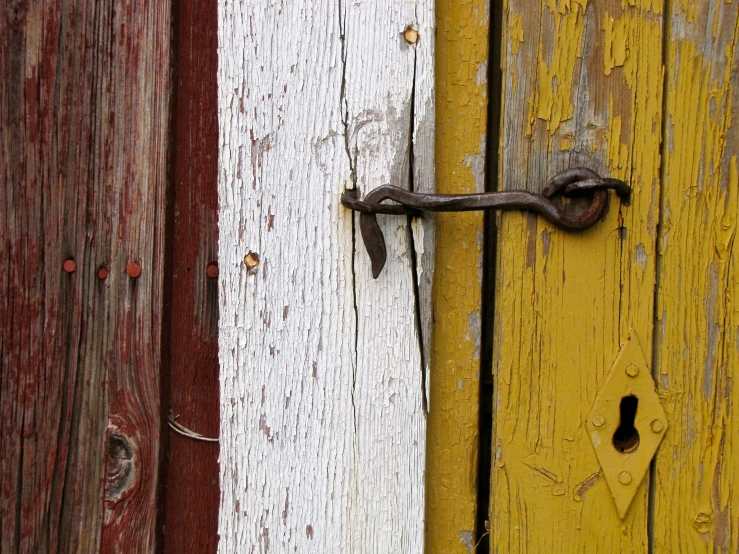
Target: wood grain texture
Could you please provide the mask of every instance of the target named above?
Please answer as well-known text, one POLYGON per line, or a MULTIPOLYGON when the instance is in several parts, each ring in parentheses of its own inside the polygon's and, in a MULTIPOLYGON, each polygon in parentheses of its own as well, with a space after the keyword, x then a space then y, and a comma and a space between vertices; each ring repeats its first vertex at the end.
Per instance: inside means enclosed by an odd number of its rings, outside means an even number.
POLYGON ((433 26, 432 3, 420 1, 401 3, 391 1, 258 6, 250 3, 219 2, 219 206, 221 417, 221 470, 220 551, 383 552, 421 552, 423 543, 425 425, 423 378, 423 309, 416 296, 415 276, 431 270, 427 257, 432 253, 423 224, 416 224, 412 234, 406 218, 380 217, 388 245, 388 262, 378 281, 371 278, 370 263, 359 236, 356 216, 339 205, 343 189, 357 187, 364 193, 385 182, 422 191, 433 184, 433 26), (402 37, 409 25, 416 25, 420 39, 413 46, 402 37))
MULTIPOLYGON (((479 415, 483 213, 477 212, 436 214, 436 256, 433 325, 427 443, 426 553, 467 553, 476 542, 477 484, 479 437, 478 425, 479 415)), ((488 0, 437 3, 436 81, 437 85, 436 121, 436 171, 438 192, 459 194, 481 192, 485 190, 485 153, 487 134, 487 81, 489 22, 490 13, 488 0)))
POLYGON ((3 85, 0 97, 0 163, 3 181, 0 220, 4 269, 0 276, 0 428, 0 551, 5 552, 151 552, 155 547, 156 494, 159 466, 160 412, 159 379, 163 241, 169 97, 169 4, 134 1, 94 4, 69 0, 50 3, 19 1, 4 2, 0 10, 0 72, 3 85), (143 268, 139 278, 131 280, 123 270, 131 261, 143 268), (69 258, 76 263, 72 274, 62 269, 69 258), (96 276, 103 265, 110 273, 105 281, 96 276))
MULTIPOLYGON (((194 0, 183 0, 177 3, 174 44, 174 91, 172 147, 173 200, 171 274, 169 341, 169 406, 179 423, 208 437, 217 437, 219 432, 218 327, 218 280, 206 274, 208 266, 217 263, 218 234, 217 223, 218 128, 217 95, 217 3, 194 0)), ((193 440, 169 430, 166 488, 165 551, 174 554, 191 552, 200 554, 215 553, 218 545, 217 525, 219 500, 217 443, 193 440)))
POLYGON ((664 169, 662 222, 659 240, 660 257, 656 341, 658 387, 671 425, 655 461, 653 552, 736 552, 739 548, 739 417, 736 412, 737 396, 734 385, 739 374, 739 246, 735 240, 739 203, 739 179, 737 175, 739 103, 739 3, 709 0, 698 2, 672 2, 668 17, 664 169))
POLYGON ((651 351, 655 266, 655 248, 658 213, 662 92, 662 3, 657 1, 542 1, 533 8, 530 1, 508 0, 504 5, 503 67, 504 97, 500 151, 502 188, 540 190, 548 178, 564 168, 583 165, 601 174, 625 179, 635 189, 631 205, 623 207, 614 196, 605 219, 590 230, 568 234, 529 214, 506 213, 499 217, 494 344, 495 392, 491 516, 491 550, 498 552, 612 552, 647 551, 647 481, 643 484, 624 523, 620 521, 583 423, 623 341, 633 328, 646 352, 651 351))

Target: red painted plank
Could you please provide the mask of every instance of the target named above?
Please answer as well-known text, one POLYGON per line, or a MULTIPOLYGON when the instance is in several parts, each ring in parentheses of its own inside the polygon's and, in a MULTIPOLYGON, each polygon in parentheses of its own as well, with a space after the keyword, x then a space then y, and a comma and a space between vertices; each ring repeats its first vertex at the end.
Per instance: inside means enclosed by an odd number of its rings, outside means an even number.
POLYGON ((0 194, 0 238, 4 269, 0 274, 0 546, 1 552, 151 552, 156 546, 155 520, 161 437, 160 343, 169 98, 170 3, 129 0, 110 2, 6 0, 0 4, 0 163, 3 185, 0 194), (133 261, 142 268, 138 278, 129 277, 124 268, 133 261))
MULTIPOLYGON (((171 322, 169 352, 170 406, 182 425, 207 437, 217 437, 219 433, 219 396, 217 326, 218 322, 217 255, 217 176, 218 136, 217 103, 217 5, 216 1, 182 0, 178 3, 175 25, 175 91, 173 131, 174 223, 171 286, 171 322)), ((218 443, 197 441, 170 431, 166 498, 165 551, 174 554, 189 552, 203 553, 216 552, 219 497, 218 443)))

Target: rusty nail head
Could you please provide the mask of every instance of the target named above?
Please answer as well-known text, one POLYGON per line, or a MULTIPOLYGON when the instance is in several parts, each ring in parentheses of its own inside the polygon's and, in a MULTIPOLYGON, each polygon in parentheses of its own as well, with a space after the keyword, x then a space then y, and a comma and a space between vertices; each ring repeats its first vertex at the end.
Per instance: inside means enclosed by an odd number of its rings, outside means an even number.
POLYGON ((412 26, 408 26, 404 32, 404 37, 406 41, 410 44, 414 44, 418 41, 419 35, 418 31, 412 26))
POLYGON ((217 264, 213 263, 212 263, 207 266, 206 273, 207 277, 212 279, 217 277, 219 273, 219 270, 217 264))
POLYGON ((650 426, 651 430, 655 433, 659 433, 664 429, 664 425, 663 424, 660 420, 656 419, 651 422, 650 426))
POLYGON ((639 368, 635 365, 631 364, 627 366, 626 370, 625 370, 628 376, 633 378, 637 376, 639 372, 639 368))
POLYGON ((98 270, 97 275, 99 279, 104 280, 107 278, 109 273, 107 269, 103 266, 101 266, 98 270))
POLYGON ((134 262, 132 262, 126 265, 126 271, 127 275, 131 278, 138 278, 141 274, 142 270, 140 265, 134 262))
POLYGON ((260 258, 258 254, 250 250, 244 258, 244 263, 249 271, 255 271, 259 264, 260 258))
POLYGON ((68 273, 73 273, 76 269, 76 264, 74 260, 70 258, 65 261, 63 265, 63 269, 68 273))
POLYGON ((592 418, 592 422, 595 427, 602 427, 605 423, 605 417, 599 414, 597 415, 596 415, 592 418))
POLYGON ((627 485, 631 483, 632 479, 632 477, 630 473, 626 471, 624 471, 619 474, 619 482, 624 485, 627 485))

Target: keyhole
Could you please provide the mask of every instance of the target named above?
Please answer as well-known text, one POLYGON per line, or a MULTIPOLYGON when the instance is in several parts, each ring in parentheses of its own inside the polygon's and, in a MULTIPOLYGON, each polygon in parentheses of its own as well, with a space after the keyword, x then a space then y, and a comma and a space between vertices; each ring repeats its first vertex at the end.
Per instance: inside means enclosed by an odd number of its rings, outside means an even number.
POLYGON ((640 440, 638 431, 634 426, 635 418, 638 406, 638 397, 631 395, 622 398, 620 405, 620 422, 619 426, 615 432, 612 441, 614 446, 619 452, 626 453, 633 452, 638 446, 640 440))

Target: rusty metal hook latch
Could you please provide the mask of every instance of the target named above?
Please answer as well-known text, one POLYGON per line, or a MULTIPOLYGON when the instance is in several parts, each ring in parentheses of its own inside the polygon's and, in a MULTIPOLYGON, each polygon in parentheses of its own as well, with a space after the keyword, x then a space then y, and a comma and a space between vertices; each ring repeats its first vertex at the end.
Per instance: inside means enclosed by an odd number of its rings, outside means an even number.
POLYGON ((605 215, 608 203, 608 189, 614 189, 625 204, 630 201, 631 187, 623 181, 611 178, 603 178, 589 169, 580 167, 565 170, 551 178, 541 194, 520 190, 481 193, 464 195, 426 194, 413 192, 389 185, 383 185, 371 191, 361 201, 356 190, 345 192, 341 197, 342 205, 360 213, 360 228, 363 240, 371 260, 373 278, 378 277, 386 261, 387 253, 383 234, 376 219, 376 214, 388 214, 420 216, 422 211, 441 212, 487 210, 528 210, 539 214, 552 223, 568 231, 582 230, 591 227, 605 215), (590 204, 584 211, 575 215, 568 214, 551 199, 556 195, 573 196, 585 193, 590 193, 590 204), (392 200, 397 204, 381 204, 386 200, 392 200))

